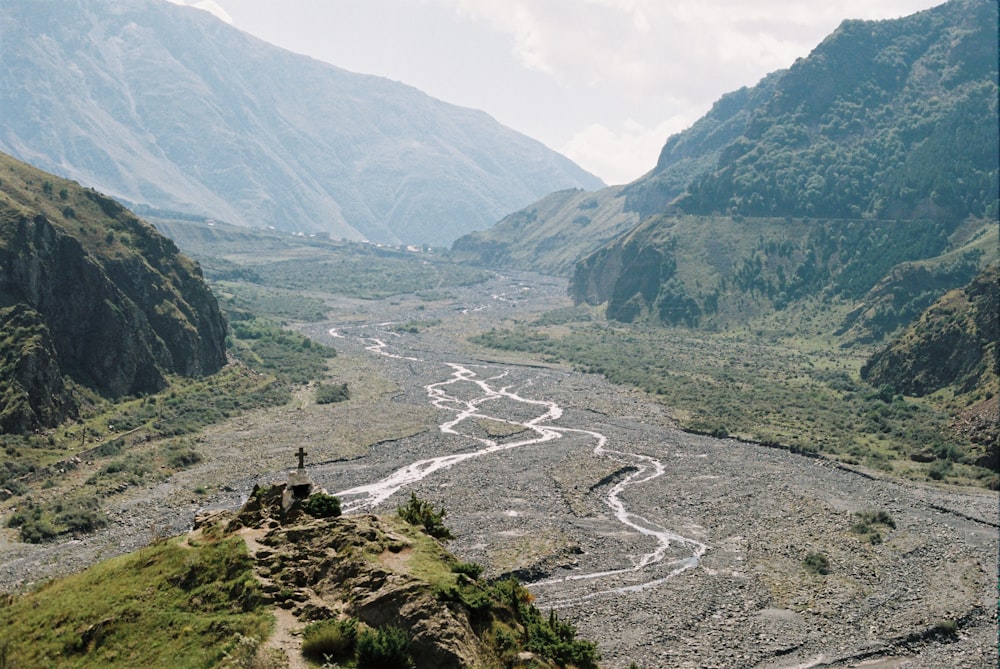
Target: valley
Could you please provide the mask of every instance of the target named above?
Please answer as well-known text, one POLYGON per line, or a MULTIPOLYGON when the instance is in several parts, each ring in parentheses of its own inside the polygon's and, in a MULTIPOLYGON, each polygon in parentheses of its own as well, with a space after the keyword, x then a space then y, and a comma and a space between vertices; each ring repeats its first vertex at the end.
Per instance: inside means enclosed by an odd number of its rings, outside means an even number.
POLYGON ((531 320, 569 305, 563 280, 530 275, 496 275, 483 283, 449 287, 434 297, 405 294, 371 301, 325 294, 326 320, 291 324, 314 340, 337 347, 329 374, 352 388, 350 401, 317 405, 308 386, 299 389, 288 405, 250 411, 208 428, 197 438, 202 460, 161 483, 134 487, 107 499, 108 528, 87 536, 52 544, 0 543, 0 579, 4 590, 14 590, 188 529, 198 509, 237 507, 254 485, 273 482, 294 466, 294 451, 302 445, 313 480, 359 512, 391 513, 412 492, 447 510, 446 523, 456 537, 448 547, 464 560, 480 562, 489 578, 512 572, 526 581, 542 611, 552 607, 600 646, 602 666, 757 667, 853 666, 864 660, 928 667, 977 667, 995 664, 997 513, 995 492, 894 478, 885 473, 738 441, 694 435, 677 429, 667 407, 642 393, 556 363, 471 345, 467 335, 531 320), (399 486, 369 487, 418 462, 433 463, 399 486))

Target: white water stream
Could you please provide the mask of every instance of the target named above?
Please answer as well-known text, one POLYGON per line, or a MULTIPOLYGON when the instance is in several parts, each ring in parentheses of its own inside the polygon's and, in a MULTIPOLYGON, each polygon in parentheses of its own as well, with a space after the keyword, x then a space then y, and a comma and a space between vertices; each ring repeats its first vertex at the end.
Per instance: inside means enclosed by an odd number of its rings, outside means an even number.
MULTIPOLYGON (((605 448, 609 438, 596 431, 551 425, 563 415, 563 409, 553 401, 525 398, 499 383, 508 375, 504 372, 488 378, 482 378, 466 366, 449 362, 444 364, 452 370, 449 379, 424 386, 428 397, 435 407, 452 413, 452 417, 438 425, 441 432, 473 440, 482 446, 476 450, 418 460, 396 470, 380 480, 336 492, 346 513, 371 510, 403 488, 437 472, 448 469, 469 460, 508 450, 541 444, 558 439, 568 433, 586 435, 594 440, 593 456, 610 458, 630 464, 628 473, 608 490, 604 502, 620 524, 653 541, 653 549, 639 556, 632 556, 630 566, 609 570, 575 574, 528 584, 531 589, 572 582, 600 582, 624 574, 640 572, 665 561, 670 548, 681 549, 687 556, 667 563, 670 571, 632 585, 599 587, 583 595, 547 602, 548 606, 558 608, 575 605, 600 596, 640 591, 657 585, 697 565, 707 546, 697 540, 679 535, 629 510, 621 495, 627 488, 648 482, 664 474, 665 468, 662 462, 650 456, 605 448), (506 423, 529 431, 530 437, 503 443, 459 431, 461 424, 471 418, 506 423), (491 415, 483 406, 501 398, 530 409, 538 415, 526 421, 500 415, 491 415), (481 393, 473 399, 462 399, 449 393, 449 386, 467 381, 478 387, 481 393)), ((393 353, 386 342, 377 338, 367 338, 366 351, 405 361, 427 363, 422 359, 393 353)), ((330 330, 331 336, 342 337, 341 332, 330 330)))

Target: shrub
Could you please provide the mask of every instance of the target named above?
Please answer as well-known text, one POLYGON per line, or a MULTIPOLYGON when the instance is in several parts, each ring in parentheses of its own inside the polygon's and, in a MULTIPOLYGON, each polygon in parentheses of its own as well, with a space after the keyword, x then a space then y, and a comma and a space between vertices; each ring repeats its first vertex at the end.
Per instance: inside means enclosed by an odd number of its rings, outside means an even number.
POLYGON ((398 515, 409 523, 416 526, 422 526, 430 536, 443 540, 448 540, 454 538, 451 532, 443 523, 443 519, 446 515, 446 511, 442 508, 435 511, 429 502, 417 498, 415 493, 411 493, 411 497, 406 505, 397 508, 398 515))
POLYGON ((316 389, 315 394, 315 402, 318 404, 326 404, 335 403, 348 400, 350 397, 350 392, 346 383, 334 384, 324 384, 320 383, 316 389))
POLYGON ((866 539, 872 545, 882 544, 883 538, 878 526, 883 526, 891 529, 895 529, 895 523, 891 516, 885 511, 862 511, 854 514, 859 520, 851 526, 851 531, 856 534, 860 535, 862 539, 866 539))
POLYGON ((352 656, 357 642, 357 620, 352 618, 317 621, 310 624, 303 630, 302 641, 302 652, 306 657, 320 661, 331 661, 352 656))
POLYGON ((358 669, 409 669, 413 666, 408 652, 409 640, 406 632, 396 627, 388 626, 372 630, 365 630, 358 636, 357 646, 358 669))
POLYGON ((20 537, 23 542, 37 544, 52 540, 58 536, 57 530, 46 519, 32 519, 25 522, 20 528, 20 537))
POLYGON ((453 573, 463 574, 475 580, 479 578, 483 571, 483 566, 477 563, 471 562, 464 562, 453 565, 451 569, 453 573))
POLYGON ((303 510, 310 515, 317 518, 323 518, 338 517, 342 514, 340 501, 338 497, 322 493, 317 493, 310 496, 302 505, 303 510))
POLYGON ((821 575, 825 575, 830 573, 830 566, 829 559, 824 554, 816 552, 810 552, 804 559, 802 564, 809 572, 821 575))
POLYGON ((941 619, 936 622, 934 626, 934 630, 939 636, 946 637, 953 637, 957 636, 958 629, 958 625, 957 621, 950 619, 941 619))

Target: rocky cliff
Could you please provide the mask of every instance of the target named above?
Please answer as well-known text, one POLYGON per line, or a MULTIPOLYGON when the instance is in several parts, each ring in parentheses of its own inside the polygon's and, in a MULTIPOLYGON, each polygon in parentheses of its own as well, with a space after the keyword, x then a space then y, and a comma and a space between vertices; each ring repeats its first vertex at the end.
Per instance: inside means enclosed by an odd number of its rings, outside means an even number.
POLYGON ((175 245, 110 198, 40 171, 7 156, 0 156, 0 307, 7 322, 30 334, 37 346, 28 346, 22 335, 4 345, 4 367, 18 371, 4 391, 15 394, 14 385, 28 396, 16 411, 7 403, 3 417, 5 430, 51 425, 71 411, 73 401, 59 380, 62 375, 111 398, 163 389, 166 374, 197 376, 215 372, 225 364, 225 321, 197 266, 179 253, 175 245))

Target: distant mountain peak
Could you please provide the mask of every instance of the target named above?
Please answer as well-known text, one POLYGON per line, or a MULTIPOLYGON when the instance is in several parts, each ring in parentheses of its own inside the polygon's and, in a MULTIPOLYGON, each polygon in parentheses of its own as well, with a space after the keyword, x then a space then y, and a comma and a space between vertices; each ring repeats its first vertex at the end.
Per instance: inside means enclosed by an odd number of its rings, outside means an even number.
POLYGON ((0 149, 51 172, 82 182, 130 204, 200 215, 237 224, 392 243, 447 244, 464 233, 487 227, 504 215, 562 187, 600 188, 604 183, 564 157, 500 124, 483 112, 448 105, 408 86, 377 77, 357 74, 273 46, 241 32, 203 11, 158 0, 78 0, 73 3, 42 1, 0 5, 0 113, 6 121, 0 135, 0 149))

